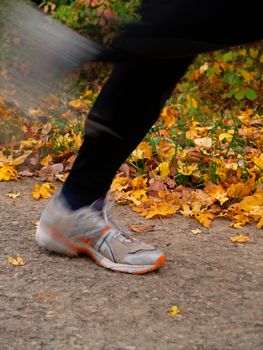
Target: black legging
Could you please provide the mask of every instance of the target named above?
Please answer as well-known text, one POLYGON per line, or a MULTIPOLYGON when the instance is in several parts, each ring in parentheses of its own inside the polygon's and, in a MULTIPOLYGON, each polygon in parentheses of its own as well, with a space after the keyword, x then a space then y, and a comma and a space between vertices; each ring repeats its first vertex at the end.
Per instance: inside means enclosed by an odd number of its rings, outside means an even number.
POLYGON ((62 189, 62 194, 69 195, 82 206, 87 205, 99 198, 105 196, 117 171, 121 165, 140 142, 157 119, 166 100, 170 95, 176 83, 183 75, 197 53, 241 43, 262 38, 261 34, 253 26, 244 31, 238 23, 242 20, 241 14, 235 13, 238 17, 233 23, 237 25, 234 30, 227 27, 231 14, 224 16, 225 8, 220 5, 221 13, 214 13, 202 6, 205 2, 211 6, 212 1, 179 0, 144 0, 142 4, 142 23, 128 26, 122 37, 115 43, 116 50, 123 50, 124 56, 129 53, 136 63, 118 63, 97 99, 87 119, 84 141, 70 173, 62 189), (163 56, 158 52, 158 47, 154 46, 155 38, 157 43, 167 43, 163 56), (223 28, 220 33, 219 23, 213 22, 220 18, 223 28), (164 9, 160 3, 171 5, 171 12, 168 8, 164 9), (194 28, 198 23, 198 18, 203 21, 198 28, 194 28), (177 22, 172 21, 172 14, 176 14, 177 22), (193 4, 192 10, 187 12, 187 7, 193 4), (188 27, 184 30, 182 26, 184 21, 188 27), (212 26, 205 31, 206 24, 212 26), (176 39, 178 44, 182 50, 178 50, 176 39), (169 37, 174 41, 165 40, 169 37), (200 4, 199 10, 195 5, 200 4), (241 28, 238 35, 237 28, 241 28), (132 33, 136 33, 131 40, 132 33), (178 38, 174 35, 179 32, 178 38), (137 62, 142 58, 142 63, 137 62), (142 34, 140 38, 140 29, 142 34), (185 40, 183 35, 185 31, 185 40))

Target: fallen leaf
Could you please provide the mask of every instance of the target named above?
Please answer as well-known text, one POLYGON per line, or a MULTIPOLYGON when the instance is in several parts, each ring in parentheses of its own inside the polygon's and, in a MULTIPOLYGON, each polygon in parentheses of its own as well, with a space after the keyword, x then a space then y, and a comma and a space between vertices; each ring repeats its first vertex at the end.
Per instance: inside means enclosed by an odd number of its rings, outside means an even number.
POLYGON ((50 197, 52 193, 56 190, 56 186, 51 183, 45 183, 42 185, 40 186, 37 182, 34 186, 34 190, 32 193, 33 198, 34 198, 37 200, 41 198, 42 198, 46 199, 50 197))
POLYGON ((25 261, 18 253, 16 258, 11 257, 13 256, 8 256, 7 261, 8 259, 8 263, 14 266, 23 266, 25 265, 25 261))
POLYGON ((196 229, 191 230, 191 232, 195 235, 201 234, 203 232, 198 228, 196 229))
POLYGON ((195 145, 200 146, 206 148, 211 148, 212 146, 212 139, 209 137, 204 137, 202 138, 198 138, 194 139, 194 141, 195 145))
POLYGON ((27 170, 23 170, 25 171, 20 171, 19 174, 21 176, 27 177, 31 177, 35 174, 27 170))
POLYGON ((19 197, 21 193, 19 192, 17 193, 8 193, 5 195, 9 198, 15 199, 15 198, 19 197))
POLYGON ((180 308, 174 305, 175 306, 173 306, 167 311, 170 313, 174 316, 180 313, 181 313, 181 312, 180 308))
POLYGON ((211 227, 212 220, 214 219, 215 215, 209 212, 203 212, 205 213, 196 214, 195 217, 204 227, 209 228, 211 227))
POLYGON ((249 241, 249 237, 248 234, 240 234, 242 235, 237 235, 229 237, 230 240, 234 243, 245 243, 249 241))
POLYGON ((16 170, 14 166, 9 165, 5 164, 1 165, 0 166, 0 181, 4 181, 17 180, 18 176, 17 170, 16 170))
POLYGON ((134 232, 143 233, 149 232, 153 231, 153 230, 155 226, 156 225, 130 225, 128 228, 132 231, 134 232))
POLYGON ((44 166, 47 166, 52 160, 52 156, 50 155, 48 155, 40 161, 40 164, 44 166))
POLYGON ((169 174, 170 173, 169 162, 163 162, 159 164, 158 169, 160 172, 161 179, 162 178, 166 178, 169 174))

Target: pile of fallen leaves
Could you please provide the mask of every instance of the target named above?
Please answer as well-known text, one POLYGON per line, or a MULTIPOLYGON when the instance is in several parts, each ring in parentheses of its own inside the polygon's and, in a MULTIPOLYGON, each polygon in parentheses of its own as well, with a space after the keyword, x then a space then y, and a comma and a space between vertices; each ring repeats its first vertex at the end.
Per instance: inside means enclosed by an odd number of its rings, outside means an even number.
MULTIPOLYGON (((146 218, 163 217, 177 213, 194 218, 208 229, 215 217, 224 217, 232 221, 231 227, 238 228, 255 221, 258 228, 263 228, 263 164, 262 81, 262 65, 263 61, 262 42, 245 48, 199 56, 184 78, 176 88, 175 93, 161 113, 159 121, 152 128, 143 141, 121 167, 112 184, 111 191, 116 201, 121 204, 129 204, 134 211, 146 218)), ((0 101, 1 122, 8 125, 16 119, 16 126, 20 131, 20 139, 12 139, 8 146, 3 143, 0 147, 0 181, 18 180, 25 176, 32 176, 38 179, 33 193, 34 199, 47 198, 56 190, 55 181, 65 181, 82 141, 82 134, 84 119, 102 86, 88 83, 80 98, 71 99, 63 112, 56 108, 56 98, 51 96, 49 102, 52 107, 48 112, 42 108, 31 110, 32 119, 26 119, 0 101)))

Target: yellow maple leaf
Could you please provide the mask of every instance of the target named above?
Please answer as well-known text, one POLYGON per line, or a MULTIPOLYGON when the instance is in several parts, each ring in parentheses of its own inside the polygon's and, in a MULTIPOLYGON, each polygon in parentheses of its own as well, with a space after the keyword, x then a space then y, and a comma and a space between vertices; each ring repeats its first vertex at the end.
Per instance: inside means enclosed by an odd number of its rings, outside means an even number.
POLYGON ((52 193, 56 190, 56 186, 51 183, 45 183, 40 186, 37 182, 34 186, 34 190, 32 193, 33 198, 34 198, 37 200, 41 198, 46 199, 50 197, 52 193))
POLYGON ((1 166, 0 164, 0 181, 4 181, 17 180, 18 176, 17 170, 16 170, 14 166, 6 164, 2 164, 1 166))
POLYGON ((178 163, 178 167, 177 169, 179 173, 183 175, 188 176, 192 175, 197 169, 198 165, 196 163, 190 164, 189 165, 185 164, 181 161, 179 159, 178 163))
POLYGON ((169 174, 170 173, 169 162, 165 162, 167 161, 160 163, 158 167, 154 170, 154 172, 159 171, 160 173, 161 178, 166 178, 169 174))
POLYGON ((202 212, 204 213, 196 214, 195 217, 204 227, 209 228, 211 227, 212 221, 214 219, 215 215, 213 213, 207 212, 202 212))
POLYGON ((9 198, 15 199, 16 198, 20 196, 20 192, 16 193, 8 193, 5 195, 9 198))
POLYGON ((129 200, 136 205, 140 205, 142 200, 146 198, 147 198, 146 191, 147 190, 142 189, 138 189, 136 190, 130 191, 126 194, 125 198, 129 200))
POLYGON ((129 177, 115 177, 111 185, 111 190, 113 193, 116 192, 120 192, 125 189, 127 189, 129 186, 129 177))
POLYGON ((233 138, 233 135, 232 135, 228 133, 221 133, 218 138, 220 142, 224 140, 228 141, 226 142, 231 142, 233 138))
POLYGON ((237 235, 229 237, 230 240, 234 243, 245 243, 249 241, 249 236, 245 234, 240 234, 242 235, 237 235))
POLYGON ((8 263, 14 266, 23 266, 25 265, 25 261, 18 253, 16 258, 14 258, 11 256, 9 256, 7 257, 8 263))
POLYGON ((194 213, 193 212, 190 208, 188 204, 183 204, 182 206, 182 210, 180 212, 183 216, 187 217, 191 217, 194 213))
POLYGON ((167 311, 170 313, 174 316, 180 313, 181 313, 181 312, 180 308, 174 305, 167 311))

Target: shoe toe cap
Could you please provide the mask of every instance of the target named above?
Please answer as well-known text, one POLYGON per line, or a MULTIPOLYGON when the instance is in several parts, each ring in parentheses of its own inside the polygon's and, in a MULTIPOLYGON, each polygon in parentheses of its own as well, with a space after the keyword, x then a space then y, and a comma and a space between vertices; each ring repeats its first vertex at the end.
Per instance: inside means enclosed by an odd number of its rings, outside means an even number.
POLYGON ((154 249, 152 250, 143 250, 132 253, 127 254, 124 259, 124 263, 130 264, 133 265, 155 265, 156 263, 160 258, 161 257, 166 255, 160 250, 158 249, 154 249))

